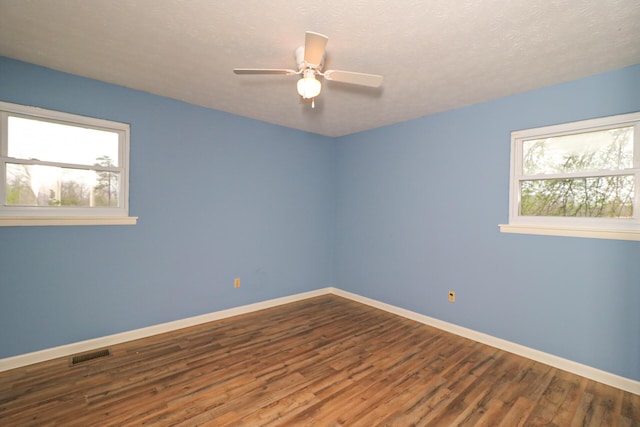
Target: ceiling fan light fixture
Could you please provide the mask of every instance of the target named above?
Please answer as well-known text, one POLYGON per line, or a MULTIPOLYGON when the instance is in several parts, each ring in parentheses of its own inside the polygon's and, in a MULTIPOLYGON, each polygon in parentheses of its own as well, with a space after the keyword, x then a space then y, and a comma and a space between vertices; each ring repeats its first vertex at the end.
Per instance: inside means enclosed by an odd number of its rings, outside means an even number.
POLYGON ((298 80, 297 86, 297 90, 300 96, 301 96, 305 99, 309 99, 317 97, 320 93, 321 89, 321 85, 320 81, 316 79, 314 70, 309 69, 304 71, 302 78, 298 80))
POLYGON ((325 80, 376 88, 381 85, 384 76, 356 72, 335 70, 324 70, 324 65, 326 54, 325 48, 328 40, 327 36, 307 30, 305 34, 305 46, 300 46, 295 50, 296 70, 283 68, 277 69, 253 68, 234 68, 234 73, 249 75, 255 74, 278 75, 302 75, 297 82, 297 93, 304 99, 312 99, 311 106, 315 105, 313 101, 321 92, 321 83, 317 77, 321 76, 325 80))

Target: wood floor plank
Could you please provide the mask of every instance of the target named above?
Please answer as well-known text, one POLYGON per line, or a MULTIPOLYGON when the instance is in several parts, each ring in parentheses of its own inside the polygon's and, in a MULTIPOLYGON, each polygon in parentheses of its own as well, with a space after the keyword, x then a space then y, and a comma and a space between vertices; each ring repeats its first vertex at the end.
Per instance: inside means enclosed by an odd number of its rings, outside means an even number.
POLYGON ((260 426, 476 426, 506 427, 527 426, 603 426, 640 427, 640 397, 443 331, 341 297, 327 295, 112 346, 110 356, 71 366, 66 357, 0 373, 0 425, 5 426, 260 426))
POLYGON ((504 417, 496 427, 520 427, 524 426, 526 421, 537 404, 533 401, 523 396, 519 396, 504 417))
POLYGON ((621 411, 623 416, 640 424, 640 395, 633 394, 629 393, 624 393, 623 398, 622 407, 621 411))

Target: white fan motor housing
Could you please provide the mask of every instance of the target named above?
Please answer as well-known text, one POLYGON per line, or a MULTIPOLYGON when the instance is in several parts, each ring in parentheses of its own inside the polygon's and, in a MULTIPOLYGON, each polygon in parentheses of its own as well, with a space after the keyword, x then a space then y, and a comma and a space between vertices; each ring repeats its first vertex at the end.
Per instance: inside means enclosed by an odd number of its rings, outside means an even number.
POLYGON ((304 58, 304 54, 305 50, 304 46, 299 46, 295 51, 295 58, 298 69, 299 70, 308 68, 312 68, 317 70, 321 70, 323 68, 326 55, 326 53, 324 53, 320 64, 316 67, 311 67, 311 65, 305 62, 304 58))

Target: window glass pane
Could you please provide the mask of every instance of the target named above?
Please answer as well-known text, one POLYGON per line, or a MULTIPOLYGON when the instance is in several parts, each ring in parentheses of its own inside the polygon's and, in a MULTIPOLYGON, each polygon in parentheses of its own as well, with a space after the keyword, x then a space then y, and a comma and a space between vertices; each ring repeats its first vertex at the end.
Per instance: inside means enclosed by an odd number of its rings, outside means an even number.
POLYGON ((117 132, 94 129, 20 117, 10 116, 8 120, 8 157, 24 159, 36 159, 42 161, 88 165, 117 166, 118 158, 119 136, 117 132))
POLYGON ((566 179, 530 180, 520 182, 521 194, 520 215, 527 216, 542 216, 627 218, 633 216, 634 180, 633 174, 625 176, 612 176, 566 179))
POLYGON ((47 166, 16 164, 6 163, 6 198, 5 205, 10 206, 40 206, 91 207, 119 207, 120 177, 118 172, 75 169, 47 166))
POLYGON ((525 141, 523 143, 523 175, 549 174, 579 172, 591 172, 601 170, 617 170, 633 168, 633 126, 620 128, 525 141))

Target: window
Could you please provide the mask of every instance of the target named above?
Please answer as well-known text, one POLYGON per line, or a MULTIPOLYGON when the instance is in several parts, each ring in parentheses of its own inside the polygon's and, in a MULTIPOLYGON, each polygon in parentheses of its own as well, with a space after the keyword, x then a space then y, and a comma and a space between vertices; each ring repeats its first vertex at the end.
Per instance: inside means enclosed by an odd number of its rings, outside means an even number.
POLYGON ((94 224, 135 224, 136 218, 128 217, 128 181, 129 125, 53 111, 0 102, 0 196, 0 225, 71 225, 94 224))
POLYGON ((603 238, 630 240, 640 240, 640 113, 622 115, 513 132, 511 136, 511 164, 509 224, 500 226, 501 231, 507 232, 603 238))

